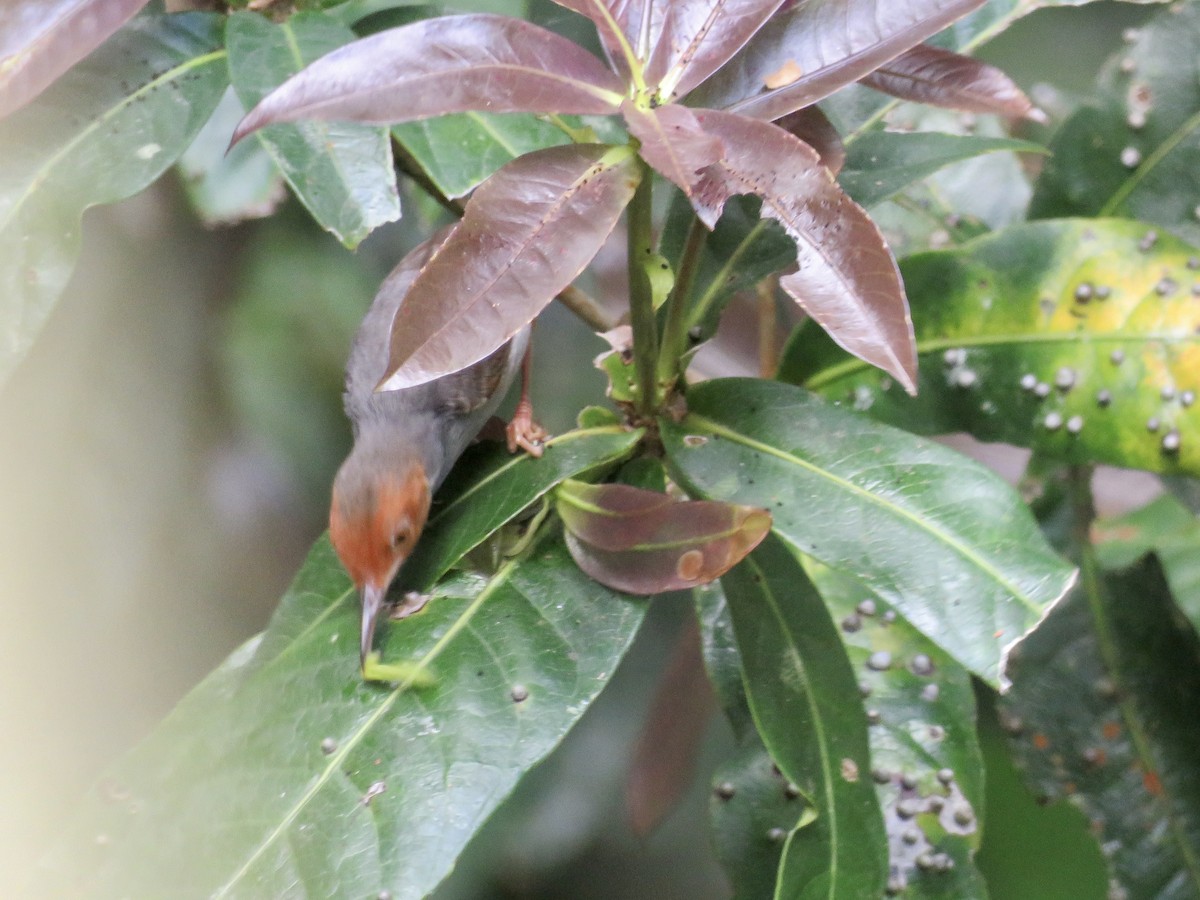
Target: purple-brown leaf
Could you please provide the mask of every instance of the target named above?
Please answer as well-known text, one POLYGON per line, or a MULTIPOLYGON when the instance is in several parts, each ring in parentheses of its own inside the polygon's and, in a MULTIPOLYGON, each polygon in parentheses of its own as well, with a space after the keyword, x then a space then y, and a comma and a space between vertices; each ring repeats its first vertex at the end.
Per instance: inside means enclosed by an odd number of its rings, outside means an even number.
POLYGON ((796 243, 797 270, 782 277, 779 284, 846 350, 892 375, 911 393, 915 393, 916 367, 915 341, 907 301, 897 266, 879 231, 867 214, 842 191, 812 148, 775 125, 722 111, 696 110, 696 117, 706 131, 722 140, 727 155, 709 169, 693 200, 695 205, 709 204, 718 216, 727 197, 737 194, 756 194, 763 198, 761 215, 777 220, 796 243))
POLYGON ((714 580, 744 558, 765 536, 771 527, 771 515, 764 509, 715 501, 680 501, 661 493, 621 484, 594 485, 568 480, 556 490, 556 508, 565 526, 568 549, 581 569, 604 586, 641 595, 691 588, 714 580))
MULTIPOLYGON (((697 121, 693 112, 685 107, 673 104, 647 110, 639 107, 628 98, 622 105, 621 110, 630 133, 641 142, 640 154, 654 169, 678 186, 690 199, 703 170, 720 159, 722 155, 722 147, 719 139, 706 133, 697 121)), ((706 222, 710 230, 715 224, 715 219, 706 222)))
POLYGON ((479 14, 428 19, 363 38, 322 57, 265 97, 237 127, 234 142, 264 125, 308 119, 344 120, 378 124, 392 124, 465 111, 603 114, 616 112, 626 90, 620 79, 599 60, 569 40, 533 24, 502 16, 479 14))
POLYGON ((685 95, 733 57, 762 26, 781 4, 783 0, 676 0, 666 4, 661 34, 652 49, 646 68, 646 80, 652 86, 658 86, 660 99, 665 102, 685 95))
POLYGON ((607 239, 638 183, 638 165, 631 147, 578 143, 525 154, 500 169, 475 191, 458 226, 421 270, 392 324, 390 362, 379 389, 389 390, 413 386, 459 370, 487 356, 527 324, 584 269, 607 239))
POLYGON ((898 98, 971 112, 1000 114, 1005 116, 1038 118, 1040 114, 1019 87, 1000 69, 969 57, 928 45, 917 45, 861 79, 863 84, 898 98))
POLYGON ((630 75, 629 53, 642 64, 648 59, 662 29, 665 4, 656 0, 554 0, 560 5, 577 12, 590 19, 596 26, 601 43, 614 67, 624 78, 630 75))
POLYGON ((816 102, 841 87, 858 80, 982 4, 984 0, 847 0, 843 2, 802 2, 778 14, 756 33, 744 50, 697 92, 696 105, 729 109, 758 119, 773 120, 816 102))
POLYGON ((148 0, 10 0, 0 6, 0 118, 8 115, 35 97, 56 79, 103 42, 144 6, 148 0))

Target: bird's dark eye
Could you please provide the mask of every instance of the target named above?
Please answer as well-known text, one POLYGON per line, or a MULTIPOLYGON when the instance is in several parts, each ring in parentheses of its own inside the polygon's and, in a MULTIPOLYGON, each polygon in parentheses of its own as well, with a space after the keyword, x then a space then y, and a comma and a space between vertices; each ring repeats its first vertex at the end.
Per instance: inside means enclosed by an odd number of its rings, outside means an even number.
POLYGON ((392 542, 392 546, 395 548, 400 548, 407 544, 409 537, 409 532, 406 530, 400 530, 393 535, 392 542))

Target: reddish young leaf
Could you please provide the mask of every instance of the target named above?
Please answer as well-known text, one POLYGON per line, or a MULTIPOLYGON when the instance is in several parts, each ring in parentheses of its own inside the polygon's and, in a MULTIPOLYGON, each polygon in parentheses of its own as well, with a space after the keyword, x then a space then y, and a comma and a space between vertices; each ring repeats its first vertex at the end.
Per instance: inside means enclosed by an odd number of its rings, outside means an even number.
POLYGON ((392 324, 390 363, 379 389, 390 390, 413 386, 459 370, 487 356, 535 318, 538 313, 583 270, 604 243, 633 194, 638 178, 636 157, 630 147, 580 144, 555 147, 527 154, 504 166, 475 191, 457 228, 420 271, 392 324))
MULTIPOLYGON (((674 183, 690 198, 700 177, 701 171, 721 158, 722 148, 719 139, 704 132, 690 109, 674 104, 646 110, 627 99, 621 107, 629 132, 641 142, 640 154, 655 170, 674 183)), ((706 223, 710 229, 715 225, 715 219, 706 223)))
POLYGON ((615 113, 626 91, 622 81, 599 60, 569 40, 530 23, 500 16, 480 14, 428 19, 363 38, 322 57, 267 96, 246 116, 234 134, 234 142, 264 125, 305 119, 346 120, 380 124, 405 122, 461 111, 598 114, 615 113))
POLYGON ((796 244, 798 270, 781 278, 780 284, 835 341, 850 352, 895 377, 911 393, 915 393, 916 355, 913 328, 898 268, 881 235, 869 216, 840 189, 813 149, 775 125, 726 112, 698 109, 695 114, 705 131, 723 140, 726 156, 709 169, 693 200, 698 209, 708 204, 718 217, 727 197, 737 194, 757 194, 763 198, 761 215, 777 220, 796 244))
POLYGON ((148 0, 18 0, 14 2, 0 4, 0 118, 8 115, 35 97, 56 79, 103 42, 144 6, 148 0))
POLYGON ((836 3, 800 2, 770 19, 737 56, 697 92, 695 104, 733 110, 759 119, 773 120, 816 102, 844 85, 858 80, 982 4, 984 0, 848 0, 836 3))
POLYGON ((625 79, 630 76, 629 54, 642 63, 649 58, 650 51, 657 41, 662 29, 665 4, 652 0, 554 0, 560 5, 577 12, 590 19, 596 26, 601 43, 615 68, 625 79))
POLYGON ((862 84, 899 98, 970 112, 993 113, 1007 116, 1038 118, 1041 114, 1016 84, 1000 69, 969 57, 928 45, 917 45, 860 80, 862 84))
POLYGON ((661 34, 652 49, 646 69, 646 81, 659 89, 659 97, 664 103, 685 95, 733 57, 762 26, 781 4, 783 0, 676 0, 666 5, 661 34))
POLYGON ((714 580, 744 558, 766 535, 771 526, 771 515, 764 509, 715 501, 678 501, 665 494, 621 484, 592 485, 568 479, 556 491, 556 508, 565 525, 568 550, 582 570, 605 586, 636 594, 651 594, 694 587, 714 580))

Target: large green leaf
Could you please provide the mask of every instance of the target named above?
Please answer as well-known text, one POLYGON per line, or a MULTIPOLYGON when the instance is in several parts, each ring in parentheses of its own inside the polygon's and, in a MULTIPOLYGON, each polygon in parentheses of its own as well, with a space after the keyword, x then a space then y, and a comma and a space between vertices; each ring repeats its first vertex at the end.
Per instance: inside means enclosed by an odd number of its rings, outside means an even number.
POLYGON ((1027 633, 1072 583, 1074 571, 1046 545, 1026 507, 1009 487, 987 469, 944 447, 827 404, 807 392, 784 384, 744 379, 726 379, 699 384, 688 393, 689 414, 679 423, 660 423, 672 475, 693 495, 766 507, 773 515, 776 532, 797 548, 831 567, 852 572, 960 663, 995 685, 1002 684, 1005 652, 1027 633))
POLYGON ((409 658, 433 676, 433 686, 416 689, 406 682, 387 688, 361 682, 358 670, 358 602, 327 541, 318 543, 258 648, 245 651, 188 699, 143 744, 113 767, 90 796, 72 810, 71 825, 36 877, 39 896, 134 897, 181 896, 366 898, 387 890, 396 898, 422 898, 447 875, 465 844, 526 771, 554 747, 608 680, 641 620, 643 604, 604 589, 577 570, 554 533, 524 558, 511 560, 490 576, 463 572, 438 585, 426 610, 390 627, 384 659, 409 658))
POLYGON ((886 878, 886 839, 870 776, 866 724, 856 681, 827 610, 791 550, 772 536, 722 579, 739 650, 746 693, 760 736, 782 774, 811 802, 816 817, 804 816, 786 838, 775 893, 776 898, 808 897, 847 898, 880 897, 886 878))
POLYGON ((1076 215, 1124 216, 1160 225, 1195 243, 1200 242, 1200 226, 1196 212, 1200 202, 1200 60, 1195 51, 1200 41, 1200 6, 1182 3, 1160 13, 1104 66, 1095 100, 1074 113, 1051 142, 1052 155, 1038 184, 1030 209, 1031 218, 1076 215))
POLYGON ((1099 564, 1107 569, 1127 568, 1147 553, 1153 552, 1161 563, 1174 600, 1196 629, 1200 632, 1200 524, 1195 515, 1171 495, 1163 495, 1144 507, 1116 518, 1098 520, 1093 526, 1092 533, 1099 564))
POLYGON ((539 117, 525 113, 497 114, 473 111, 448 115, 393 126, 391 132, 420 165, 430 179, 446 197, 463 197, 506 163, 528 152, 569 142, 569 137, 563 130, 539 117))
POLYGON ((916 255, 902 264, 917 333, 921 375, 918 397, 910 398, 809 327, 801 330, 785 353, 780 375, 887 422, 926 434, 965 430, 984 440, 1000 440, 1035 448, 1039 453, 1076 462, 1095 461, 1165 472, 1196 472, 1200 467, 1200 409, 1193 408, 1200 385, 1200 322, 1195 291, 1200 290, 1200 255, 1178 240, 1136 223, 1114 220, 1067 220, 1020 225, 969 243, 960 250, 916 255))
POLYGON ((871 773, 888 832, 890 888, 906 897, 957 900, 987 897, 987 890, 972 858, 980 843, 984 779, 983 761, 975 726, 975 700, 970 676, 944 652, 853 579, 820 566, 810 566, 811 575, 840 629, 842 640, 857 676, 870 727, 871 773))
MULTIPOLYGON (((318 222, 349 247, 354 247, 375 228, 401 216, 389 136, 386 128, 359 124, 312 121, 295 124, 280 124, 258 133, 256 138, 273 158, 291 187, 318 222)), ((250 109, 268 93, 313 60, 355 39, 354 32, 323 13, 301 13, 275 25, 256 13, 240 12, 229 17, 226 29, 230 76, 240 101, 250 109)))
POLYGON ((998 151, 1045 152, 1045 148, 1031 142, 979 136, 963 136, 940 133, 899 133, 876 131, 863 135, 849 146, 845 164, 838 178, 846 192, 859 204, 869 207, 886 199, 914 182, 922 179, 953 163, 998 151))
POLYGON ((132 23, 57 82, 36 101, 0 123, 0 317, 0 378, 5 377, 32 343, 71 274, 79 248, 80 219, 85 208, 129 197, 149 185, 177 158, 211 114, 227 84, 218 17, 198 14, 145 17, 132 23))
POLYGON ((1081 585, 1024 645, 1012 664, 1013 688, 1001 709, 1018 761, 1037 792, 1047 798, 1066 797, 1085 813, 1107 857, 1112 878, 1109 897, 1193 898, 1200 894, 1200 768, 1196 763, 1200 735, 1200 644, 1193 629, 1177 621, 1161 568, 1151 556, 1121 573, 1103 574, 1086 558, 1081 585))
POLYGON ((509 453, 501 444, 479 445, 469 449, 437 496, 417 550, 405 564, 401 577, 406 586, 421 589, 429 586, 483 540, 564 479, 617 463, 630 452, 642 435, 641 431, 612 426, 566 432, 545 442, 541 458, 509 453))

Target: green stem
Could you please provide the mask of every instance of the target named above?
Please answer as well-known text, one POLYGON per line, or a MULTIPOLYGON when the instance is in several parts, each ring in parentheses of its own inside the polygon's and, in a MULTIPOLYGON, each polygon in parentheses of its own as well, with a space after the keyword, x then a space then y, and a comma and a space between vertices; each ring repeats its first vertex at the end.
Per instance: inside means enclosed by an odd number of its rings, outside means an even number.
POLYGON ((651 286, 646 266, 652 251, 652 176, 647 165, 639 160, 641 178, 628 209, 628 259, 630 322, 633 334, 633 350, 636 378, 635 409, 643 416, 653 416, 659 401, 655 372, 658 349, 657 325, 651 286))
POLYGON ((687 349, 689 325, 687 314, 687 304, 699 266, 699 262, 708 231, 698 217, 693 217, 677 267, 677 276, 667 303, 667 311, 657 369, 659 383, 669 385, 683 373, 682 358, 687 349))

